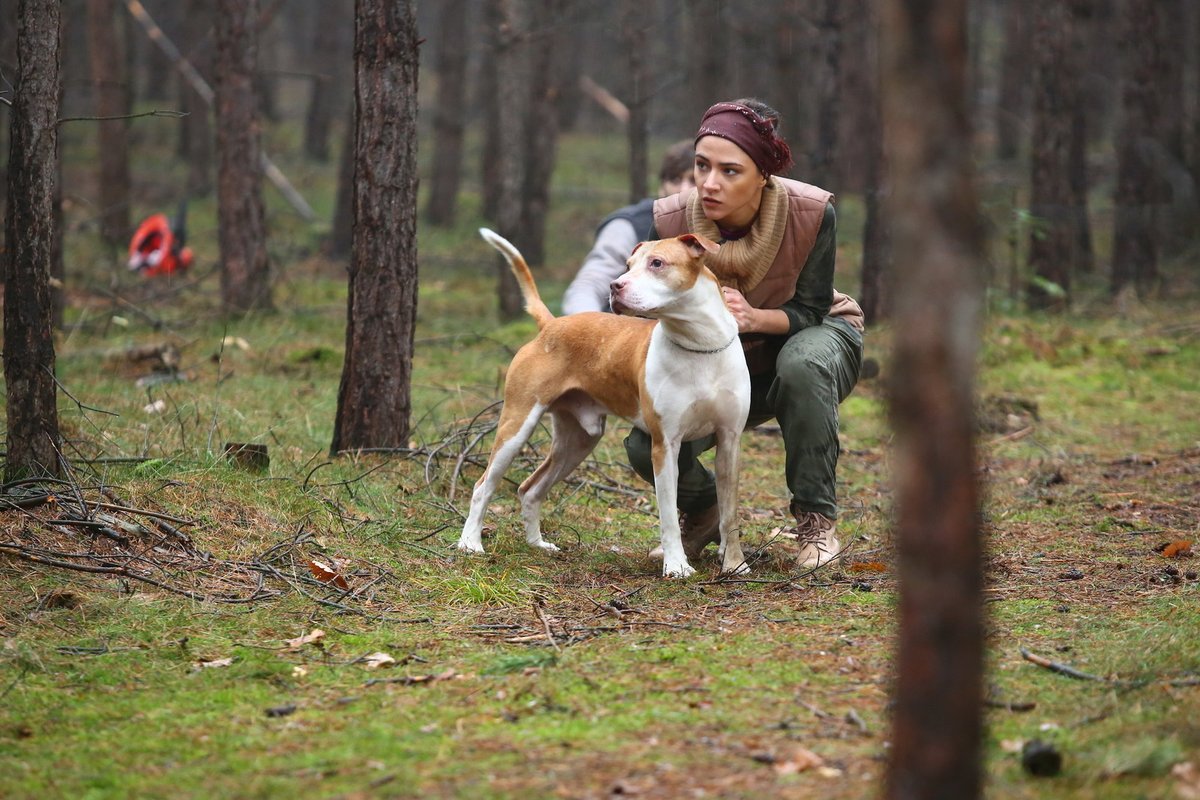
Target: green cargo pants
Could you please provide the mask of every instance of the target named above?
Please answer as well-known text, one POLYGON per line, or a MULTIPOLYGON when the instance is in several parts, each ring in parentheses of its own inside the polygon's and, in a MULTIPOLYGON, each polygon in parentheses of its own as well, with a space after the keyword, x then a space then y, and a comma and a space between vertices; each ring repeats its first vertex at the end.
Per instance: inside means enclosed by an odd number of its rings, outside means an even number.
MULTIPOLYGON (((837 518, 836 487, 836 467, 840 453, 838 404, 848 396, 857 382, 862 358, 862 334, 852 326, 835 318, 826 317, 821 325, 800 330, 786 341, 776 360, 776 371, 752 377, 748 428, 775 417, 780 426, 785 450, 785 473, 793 511, 816 511, 831 519, 837 518)), ((709 436, 680 446, 678 504, 680 510, 691 514, 708 508, 717 502, 714 475, 697 459, 700 454, 715 446, 715 437, 709 436)), ((630 464, 641 477, 653 484, 650 435, 636 428, 624 440, 630 464)))

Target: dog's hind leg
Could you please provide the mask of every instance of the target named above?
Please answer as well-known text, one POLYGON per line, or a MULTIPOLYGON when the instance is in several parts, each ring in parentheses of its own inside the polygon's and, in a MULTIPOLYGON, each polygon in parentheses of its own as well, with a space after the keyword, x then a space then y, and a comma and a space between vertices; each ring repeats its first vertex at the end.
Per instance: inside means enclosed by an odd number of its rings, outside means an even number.
POLYGON ((539 467, 527 478, 518 491, 528 544, 550 551, 558 551, 557 546, 543 539, 540 523, 541 504, 553 486, 572 472, 593 450, 604 430, 604 418, 586 417, 582 423, 572 412, 557 410, 552 411, 553 435, 551 452, 539 467))
POLYGON ((505 473, 534 430, 546 408, 537 402, 521 409, 507 400, 501 415, 492 452, 484 472, 475 485, 472 495, 469 514, 457 545, 460 550, 483 553, 482 538, 483 518, 488 504, 505 473))

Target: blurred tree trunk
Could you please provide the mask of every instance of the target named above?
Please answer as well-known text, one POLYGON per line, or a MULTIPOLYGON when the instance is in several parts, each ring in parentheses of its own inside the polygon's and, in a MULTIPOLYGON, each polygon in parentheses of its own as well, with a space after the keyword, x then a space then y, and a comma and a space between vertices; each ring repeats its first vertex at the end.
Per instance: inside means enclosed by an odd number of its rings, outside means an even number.
MULTIPOLYGON (((816 134, 816 147, 812 156, 811 175, 805 179, 823 187, 841 187, 841 177, 837 171, 839 165, 838 150, 838 127, 841 108, 847 100, 839 93, 842 52, 842 36, 840 10, 842 4, 840 0, 823 0, 818 21, 818 41, 821 49, 815 77, 816 85, 816 114, 812 121, 816 134)), ((791 124, 797 125, 801 122, 797 120, 791 124)))
POLYGON ((128 156, 126 82, 120 70, 124 63, 122 38, 118 36, 115 21, 115 0, 87 0, 88 42, 94 104, 97 128, 99 219, 101 236, 113 249, 124 246, 130 233, 130 173, 128 156))
POLYGON ((419 45, 413 0, 356 0, 355 17, 356 122, 355 127, 354 233, 349 275, 346 346, 331 453, 370 448, 402 448, 407 445, 410 427, 412 362, 418 290, 416 217, 417 171, 417 96, 419 45))
POLYGON ((1030 213, 1034 220, 1029 243, 1029 267, 1032 276, 1025 288, 1029 307, 1042 310, 1064 310, 1069 306, 1072 276, 1087 263, 1090 246, 1086 231, 1087 199, 1079 184, 1086 186, 1086 178, 1075 175, 1082 167, 1085 134, 1082 121, 1079 64, 1073 7, 1077 0, 1042 0, 1034 6, 1032 21, 1033 52, 1037 55, 1033 66, 1030 213))
POLYGON ((1087 158, 1088 143, 1092 135, 1091 128, 1101 121, 1101 113, 1092 106, 1092 99, 1084 82, 1085 66, 1090 58, 1094 27, 1093 0, 1069 0, 1071 15, 1072 36, 1069 44, 1076 98, 1071 113, 1071 143, 1068 168, 1071 190, 1074 200, 1071 223, 1075 235, 1073 268, 1077 274, 1089 274, 1095 271, 1095 257, 1088 207, 1090 180, 1087 158))
POLYGON ((647 64, 647 44, 648 36, 645 24, 645 0, 622 0, 620 4, 620 20, 619 27, 627 65, 629 82, 626 94, 626 104, 629 110, 629 118, 627 124, 627 138, 629 150, 629 203, 635 203, 649 195, 647 186, 649 122, 648 117, 649 93, 651 76, 647 64))
POLYGON ((731 66, 730 49, 735 27, 728 19, 726 0, 691 0, 684 4, 688 46, 684 49, 687 60, 687 106, 678 111, 691 121, 692 128, 698 125, 706 109, 716 102, 738 99, 741 95, 735 95, 730 77, 731 66))
MULTIPOLYGON (((527 240, 526 232, 521 230, 523 193, 525 186, 527 145, 525 135, 529 109, 528 96, 531 79, 525 42, 531 22, 530 4, 538 0, 502 0, 496 4, 500 16, 496 21, 494 70, 497 83, 496 144, 499 164, 499 189, 495 220, 500 233, 523 250, 521 240, 527 240)), ((502 319, 514 319, 522 313, 523 303, 519 287, 504 260, 498 256, 493 259, 497 269, 499 312, 502 319)), ((531 254, 523 253, 528 261, 531 254)))
POLYGON ((1002 4, 1003 14, 1004 38, 996 116, 996 154, 1000 159, 1013 159, 1018 155, 1023 138, 1028 105, 1029 62, 1031 58, 1028 19, 1031 3, 1041 0, 1007 0, 1002 4))
MULTIPOLYGON (((502 27, 506 19, 506 7, 508 0, 483 0, 483 46, 480 58, 477 87, 477 105, 480 109, 484 129, 480 158, 481 200, 482 217, 494 223, 498 222, 503 186, 502 146, 500 84, 501 51, 505 44, 505 33, 502 27)), ((505 279, 502 274, 500 280, 503 287, 505 279)))
MULTIPOLYGON (((170 89, 174 75, 174 66, 170 58, 158 46, 147 48, 145 63, 144 82, 144 95, 146 100, 153 102, 167 102, 171 96, 170 89)), ((158 2, 147 1, 143 3, 167 36, 173 40, 177 38, 180 30, 180 16, 184 7, 176 0, 162 0, 158 2)))
POLYGON ((1190 89, 1190 96, 1184 97, 1184 107, 1186 111, 1184 123, 1185 139, 1185 159, 1194 182, 1200 185, 1200 51, 1200 8, 1195 4, 1185 4, 1185 23, 1187 34, 1187 40, 1184 52, 1188 54, 1188 74, 1191 80, 1185 81, 1185 88, 1190 89))
POLYGON ((438 23, 439 27, 435 66, 437 81, 437 97, 434 112, 434 149, 432 177, 425 218, 435 226, 448 226, 454 222, 460 185, 463 143, 466 118, 467 28, 468 3, 464 0, 447 0, 439 6, 438 23))
POLYGON ((347 117, 346 131, 339 160, 339 165, 334 214, 332 222, 329 249, 330 257, 341 258, 350 253, 353 241, 354 211, 353 207, 354 197, 355 107, 351 104, 347 117))
POLYGON ((854 130, 846 133, 862 141, 859 145, 862 175, 865 217, 862 237, 861 292, 859 298, 868 324, 874 324, 891 317, 891 274, 893 270, 890 238, 886 216, 887 172, 884 166, 878 43, 879 23, 874 2, 867 2, 849 13, 853 19, 861 13, 866 17, 859 23, 864 30, 858 33, 864 49, 851 48, 855 52, 861 52, 864 65, 861 69, 863 80, 857 91, 861 92, 859 116, 854 130))
POLYGON ((983 637, 980 502, 973 434, 973 387, 982 300, 983 241, 978 203, 973 184, 971 136, 966 105, 966 0, 883 0, 881 7, 883 127, 890 185, 904 189, 889 196, 896 267, 894 319, 896 333, 890 408, 896 437, 897 543, 900 585, 900 624, 887 796, 891 798, 941 798, 967 800, 981 795, 981 771, 983 637))
POLYGON ((227 314, 269 309, 273 307, 270 270, 266 245, 265 212, 262 194, 260 127, 254 84, 257 60, 256 23, 258 12, 258 0, 218 0, 215 19, 217 44, 215 100, 218 156, 218 217, 222 300, 227 314))
MULTIPOLYGON (((0 63, 10 70, 16 65, 17 0, 0 0, 0 63)), ((0 102, 0 187, 7 187, 11 112, 11 106, 0 102)), ((0 216, 4 215, 4 205, 6 201, 6 191, 0 191, 0 216)))
POLYGON ((342 100, 346 94, 343 63, 347 61, 348 37, 346 31, 352 18, 352 6, 345 0, 323 0, 317 4, 313 15, 312 52, 312 69, 317 73, 312 83, 305 123, 304 150, 308 157, 321 162, 329 160, 329 141, 334 119, 341 114, 344 107, 342 100))
POLYGON ((6 388, 7 448, 5 462, 5 481, 11 481, 29 475, 60 475, 61 438, 57 409, 56 360, 52 330, 52 301, 49 282, 55 234, 53 205, 55 194, 58 137, 57 120, 61 102, 60 7, 58 0, 21 0, 18 11, 16 75, 12 85, 12 118, 5 225, 4 272, 4 336, 3 359, 6 388))
POLYGON ((878 62, 877 47, 878 29, 875 12, 876 0, 849 0, 843 4, 842 23, 843 54, 841 58, 838 125, 838 182, 835 186, 840 194, 868 191, 870 178, 868 174, 872 156, 871 151, 878 147, 878 142, 871 134, 872 127, 878 127, 878 62))
POLYGON ((530 59, 528 97, 523 106, 528 109, 523 125, 525 132, 525 150, 523 160, 525 167, 524 189, 521 195, 521 215, 517 235, 511 240, 521 248, 523 254, 532 266, 545 263, 545 238, 547 214, 550 203, 550 185, 557 158, 558 126, 557 100, 559 93, 558 75, 553 68, 557 61, 557 53, 563 45, 562 28, 555 23, 566 15, 569 0, 532 0, 531 28, 525 42, 526 58, 530 59))
POLYGON ((1167 189, 1154 168, 1156 135, 1160 130, 1160 108, 1156 82, 1160 76, 1161 45, 1159 7, 1156 0, 1123 0, 1120 37, 1121 107, 1117 138, 1117 180, 1114 199, 1114 226, 1113 259, 1110 288, 1113 295, 1120 297, 1128 292, 1147 293, 1155 290, 1158 282, 1157 210, 1167 189))
MULTIPOLYGON (((763 98, 780 112, 783 127, 782 134, 792 147, 795 164, 792 173, 807 181, 813 180, 811 152, 814 148, 808 145, 812 128, 804 121, 810 118, 806 112, 809 107, 808 96, 812 91, 811 82, 800 77, 806 74, 812 57, 806 32, 807 26, 797 4, 792 2, 778 2, 776 12, 777 24, 774 28, 774 40, 771 53, 770 66, 773 83, 780 88, 778 97, 771 100, 763 98)), ((694 130, 699 121, 698 116, 692 124, 694 130)))
MULTIPOLYGON (((183 147, 182 154, 188 165, 187 194, 191 196, 206 196, 212 191, 213 141, 209 101, 198 92, 191 82, 181 75, 179 79, 179 91, 186 117, 182 122, 183 147)), ((211 73, 211 38, 209 34, 213 24, 210 0, 187 0, 182 23, 184 40, 193 47, 187 55, 188 60, 200 75, 207 78, 211 73)))

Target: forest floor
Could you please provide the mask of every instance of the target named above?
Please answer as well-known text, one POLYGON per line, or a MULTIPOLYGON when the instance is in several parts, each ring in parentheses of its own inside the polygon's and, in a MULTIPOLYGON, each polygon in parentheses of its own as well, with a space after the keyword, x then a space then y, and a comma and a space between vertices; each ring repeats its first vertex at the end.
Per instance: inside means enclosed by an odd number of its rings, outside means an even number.
MULTIPOLYGON (((795 569, 785 527, 781 443, 770 425, 745 434, 741 507, 755 563, 748 578, 722 579, 710 555, 690 580, 666 581, 646 555, 656 537, 652 494, 624 465, 617 420, 586 467, 548 501, 543 517, 559 555, 526 549, 511 486, 490 508, 483 558, 453 552, 471 486, 485 457, 503 368, 533 326, 495 323, 487 275, 450 263, 423 279, 413 398, 415 428, 408 454, 328 457, 340 369, 344 288, 330 275, 294 273, 282 289, 281 313, 230 323, 178 314, 157 329, 127 310, 156 302, 147 289, 74 297, 80 323, 58 343, 63 420, 73 470, 64 482, 9 485, 0 520, 0 797, 444 797, 485 798, 876 797, 886 777, 897 602, 885 395, 890 330, 873 329, 867 352, 882 368, 842 405, 841 540, 850 546, 840 563, 808 575, 795 569), (262 444, 271 459, 266 469, 241 469, 225 457, 225 443, 262 444)), ((988 316, 979 363, 979 456, 984 495, 987 703, 983 708, 986 796, 1009 798, 1200 798, 1200 582, 1190 548, 1200 530, 1200 315, 1147 306, 1122 315, 988 316), (1062 756, 1060 773, 1041 777, 1022 767, 1022 748, 1037 739, 1062 756)), ((544 430, 511 477, 526 475, 547 439, 544 430)))

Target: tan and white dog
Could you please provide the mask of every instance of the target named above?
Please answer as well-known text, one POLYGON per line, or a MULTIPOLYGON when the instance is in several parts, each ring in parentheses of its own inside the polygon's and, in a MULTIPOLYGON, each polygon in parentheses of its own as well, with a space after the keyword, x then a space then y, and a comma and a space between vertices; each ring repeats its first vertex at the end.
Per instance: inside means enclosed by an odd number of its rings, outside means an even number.
POLYGON ((506 257, 521 287, 527 310, 537 323, 540 333, 517 352, 508 370, 502 411, 491 457, 473 492, 469 514, 457 545, 460 550, 483 553, 481 538, 484 512, 505 471, 547 411, 553 419, 551 452, 518 489, 528 544, 552 551, 559 548, 542 538, 539 509, 550 488, 587 458, 603 434, 607 414, 619 415, 650 435, 665 577, 687 577, 694 572, 684 553, 676 507, 680 442, 715 434, 722 572, 747 572, 738 530, 737 499, 739 441, 749 410, 750 383, 736 322, 725 303, 718 281, 702 260, 719 246, 698 234, 641 243, 628 260, 628 271, 610 285, 610 305, 617 314, 591 312, 556 318, 541 300, 529 268, 517 248, 493 231, 480 229, 481 236, 506 257))

